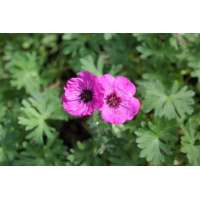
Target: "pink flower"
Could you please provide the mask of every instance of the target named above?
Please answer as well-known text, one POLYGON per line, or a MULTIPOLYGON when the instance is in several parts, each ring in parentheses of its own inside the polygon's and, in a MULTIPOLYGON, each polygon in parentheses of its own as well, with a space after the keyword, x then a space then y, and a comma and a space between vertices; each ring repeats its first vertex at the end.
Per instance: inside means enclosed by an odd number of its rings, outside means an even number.
POLYGON ((75 78, 71 78, 66 84, 64 88, 64 94, 62 98, 63 102, 63 106, 65 111, 74 116, 78 116, 81 117, 91 115, 95 110, 100 108, 102 106, 103 102, 103 95, 104 91, 101 85, 98 81, 97 77, 89 72, 85 71, 84 71, 79 74, 79 76, 75 78))
POLYGON ((102 107, 101 108, 101 113, 102 117, 106 122, 114 124, 122 124, 128 120, 132 120, 138 113, 140 109, 140 103, 138 99, 134 97, 132 96, 134 96, 136 92, 136 88, 134 84, 125 77, 121 76, 114 77, 110 74, 106 74, 99 78, 100 81, 105 90, 104 95, 104 103, 102 107))

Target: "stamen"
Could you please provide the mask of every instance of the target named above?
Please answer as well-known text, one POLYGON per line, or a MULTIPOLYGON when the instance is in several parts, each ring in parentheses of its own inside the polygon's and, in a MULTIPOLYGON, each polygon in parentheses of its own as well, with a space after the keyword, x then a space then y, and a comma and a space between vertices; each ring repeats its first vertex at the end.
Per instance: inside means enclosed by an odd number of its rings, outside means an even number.
POLYGON ((80 99, 85 103, 89 103, 88 102, 92 101, 93 98, 93 94, 91 90, 85 89, 85 91, 84 89, 80 95, 80 99))
POLYGON ((115 108, 119 107, 119 106, 121 102, 121 98, 116 95, 116 93, 112 93, 106 97, 106 102, 110 107, 115 108))

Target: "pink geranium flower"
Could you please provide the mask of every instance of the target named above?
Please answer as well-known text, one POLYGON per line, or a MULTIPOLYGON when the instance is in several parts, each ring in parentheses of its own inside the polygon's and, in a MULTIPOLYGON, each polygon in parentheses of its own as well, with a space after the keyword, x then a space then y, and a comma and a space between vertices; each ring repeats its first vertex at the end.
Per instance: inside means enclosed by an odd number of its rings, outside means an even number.
POLYGON ((125 77, 121 76, 114 77, 110 74, 106 74, 99 78, 100 81, 105 90, 104 95, 104 103, 102 107, 101 108, 101 113, 102 117, 106 122, 114 124, 122 124, 128 120, 132 120, 138 113, 140 109, 140 103, 138 99, 134 97, 134 96, 136 92, 136 88, 134 84, 125 77))
POLYGON ((65 111, 74 116, 78 116, 81 117, 91 115, 95 110, 100 108, 102 106, 103 102, 103 95, 104 91, 101 85, 98 81, 97 77, 89 72, 85 71, 84 71, 79 74, 79 76, 75 78, 71 78, 66 84, 64 88, 64 94, 62 99, 63 101, 63 106, 65 111))

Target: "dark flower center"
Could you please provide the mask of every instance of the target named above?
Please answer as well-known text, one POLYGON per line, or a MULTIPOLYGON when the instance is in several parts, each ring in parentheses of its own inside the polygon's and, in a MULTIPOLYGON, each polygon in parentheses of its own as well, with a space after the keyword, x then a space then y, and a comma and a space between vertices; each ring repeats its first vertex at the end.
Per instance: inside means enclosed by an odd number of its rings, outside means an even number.
POLYGON ((120 104, 121 102, 121 98, 119 97, 114 93, 111 94, 106 97, 106 101, 107 105, 108 105, 113 108, 117 108, 120 104))
POLYGON ((88 102, 92 101, 93 95, 92 91, 87 89, 86 89, 84 90, 83 90, 80 96, 80 98, 84 103, 88 103, 88 102))

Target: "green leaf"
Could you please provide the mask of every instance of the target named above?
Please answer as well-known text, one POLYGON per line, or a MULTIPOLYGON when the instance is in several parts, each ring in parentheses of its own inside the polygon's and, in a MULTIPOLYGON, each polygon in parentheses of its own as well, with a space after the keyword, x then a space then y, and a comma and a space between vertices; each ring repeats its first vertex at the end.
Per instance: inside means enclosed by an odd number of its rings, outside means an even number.
POLYGON ((190 61, 188 65, 194 70, 191 72, 192 77, 194 77, 198 78, 199 83, 200 81, 200 60, 198 59, 195 60, 194 58, 194 60, 190 61))
POLYGON ((185 134, 181 137, 181 151, 186 154, 190 164, 193 165, 200 165, 200 143, 199 145, 200 139, 200 133, 198 129, 199 124, 199 120, 200 116, 197 115, 189 119, 189 120, 186 125, 186 130, 188 131, 183 133, 185 134))
POLYGON ((35 53, 16 53, 9 64, 9 68, 11 75, 11 84, 19 90, 23 88, 24 88, 27 93, 30 94, 35 93, 33 92, 39 91, 40 85, 39 68, 36 55, 35 53))
POLYGON ((155 111, 155 115, 160 117, 164 117, 168 119, 175 119, 178 115, 182 118, 183 118, 187 115, 188 115, 192 114, 193 110, 194 99, 193 101, 194 92, 190 90, 188 90, 187 86, 182 87, 180 88, 177 83, 178 82, 174 82, 173 86, 169 89, 165 86, 158 80, 154 80, 156 81, 144 81, 139 84, 144 88, 145 95, 144 93, 144 110, 146 113, 151 111, 153 110, 155 111))
POLYGON ((154 52, 150 49, 145 46, 138 46, 137 49, 137 51, 141 53, 141 58, 145 59, 152 55, 153 55, 154 52))
POLYGON ((45 46, 53 48, 54 47, 55 48, 56 47, 57 35, 55 34, 48 34, 44 35, 44 36, 42 40, 42 44, 46 45, 45 46))
POLYGON ((41 93, 35 94, 31 97, 26 100, 23 100, 22 114, 19 118, 19 123, 25 126, 26 131, 29 131, 27 138, 32 139, 39 143, 43 143, 43 136, 45 135, 50 139, 54 138, 55 133, 56 133, 55 129, 48 124, 47 120, 67 120, 67 115, 64 116, 64 112, 63 112, 61 107, 61 103, 59 100, 58 91, 49 89, 43 93, 41 93))
POLYGON ((110 70, 109 71, 110 74, 115 75, 119 75, 121 70, 123 69, 123 66, 121 65, 112 65, 110 70))
POLYGON ((113 38, 112 37, 116 34, 110 33, 104 33, 104 38, 105 40, 109 40, 113 38))
POLYGON ((66 33, 62 36, 63 40, 71 40, 73 36, 73 34, 71 33, 66 33))
POLYGON ((3 103, 0 102, 0 123, 2 121, 6 113, 6 108, 3 104, 3 103))
POLYGON ((87 71, 88 71, 98 76, 98 75, 102 75, 103 73, 104 62, 106 58, 104 55, 100 55, 97 61, 97 64, 95 64, 95 62, 92 56, 88 55, 90 56, 86 56, 85 58, 80 59, 81 65, 81 69, 87 71))
POLYGON ((6 134, 4 129, 0 123, 0 143, 1 143, 3 139, 4 139, 6 134))
POLYGON ((175 129, 173 125, 167 121, 165 121, 162 119, 158 119, 153 123, 148 121, 148 125, 139 129, 135 132, 137 136, 136 143, 137 141, 138 146, 141 150, 140 155, 140 157, 145 158, 149 162, 154 165, 160 165, 164 163, 167 155, 168 156, 172 154, 171 146, 175 145, 174 144, 175 139, 173 134, 175 134, 175 129))
POLYGON ((67 153, 65 146, 64 146, 62 141, 58 139, 56 139, 52 141, 46 141, 48 142, 44 145, 34 144, 26 142, 23 143, 23 150, 19 156, 17 160, 15 160, 14 164, 17 165, 42 165, 46 166, 47 165, 57 165, 55 166, 65 165, 66 161, 67 153))

